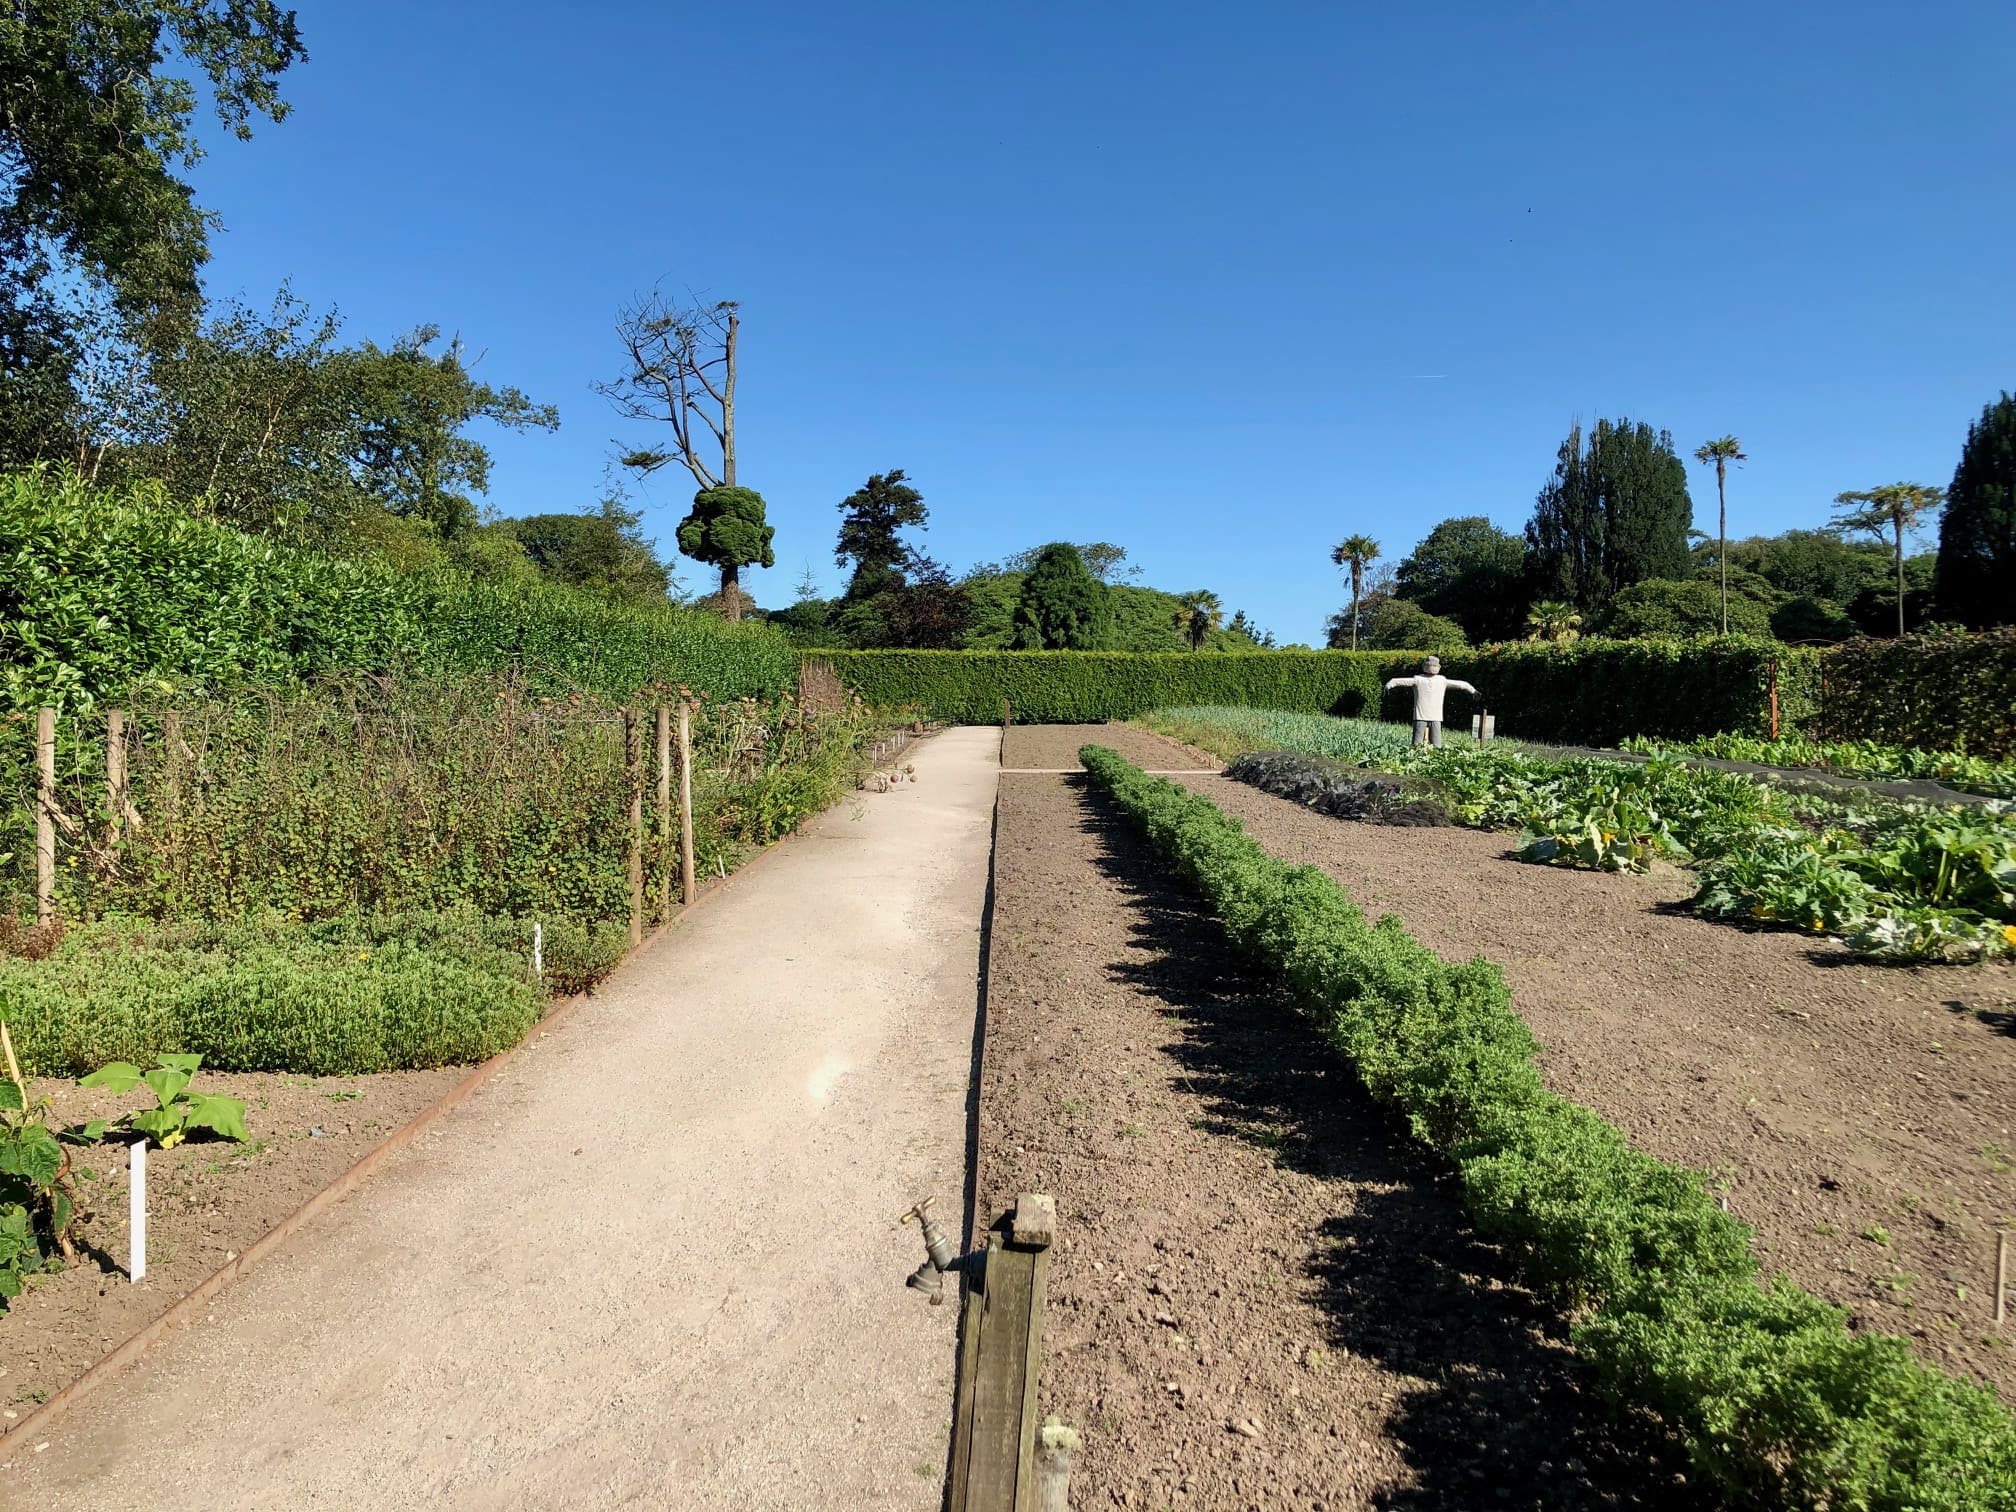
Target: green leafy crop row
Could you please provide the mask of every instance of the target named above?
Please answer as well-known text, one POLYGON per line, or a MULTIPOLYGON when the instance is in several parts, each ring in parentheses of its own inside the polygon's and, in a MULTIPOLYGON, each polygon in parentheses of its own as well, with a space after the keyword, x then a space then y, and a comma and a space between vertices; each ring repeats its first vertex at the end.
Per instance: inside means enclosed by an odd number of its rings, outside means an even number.
MULTIPOLYGON (((531 973, 529 951, 517 947, 530 928, 462 911, 426 918, 343 919, 309 927, 267 917, 228 926, 113 920, 71 928, 45 961, 0 957, 0 995, 22 1050, 26 1075, 83 1075, 113 1061, 152 1064, 165 1052, 199 1055, 213 1069, 336 1076, 479 1061, 518 1042, 543 1012, 545 994, 531 973)), ((564 968, 579 972, 586 963, 563 958, 564 968)))
MULTIPOLYGON (((1897 747, 1864 740, 1818 740, 1798 735, 1777 739, 1725 734, 1703 737, 1686 743, 1686 749, 1695 755, 1788 768, 1808 768, 1873 780, 1934 780, 1956 790, 2001 798, 2016 798, 2016 760, 1987 758, 1959 750, 1932 750, 1897 747)), ((1657 750, 1665 743, 1641 737, 1622 742, 1624 750, 1657 750)))
POLYGON ((1159 711, 1142 722, 1208 747, 1266 742, 1400 774, 1467 825, 1523 830, 1522 859, 1607 870, 1643 870, 1656 858, 1700 867, 1695 907, 1707 917, 1835 934, 1861 956, 1888 963, 1961 962, 2016 954, 2016 808, 2003 804, 1952 810, 1869 799, 1856 809, 1790 793, 1744 775, 1694 767, 1669 754, 1640 763, 1542 754, 1506 742, 1478 748, 1461 741, 1441 750, 1409 747, 1404 731, 1375 724, 1234 708, 1196 707, 1159 711))
POLYGON ((1161 853, 1204 892, 1239 949, 1281 976, 1324 1037, 1350 1059, 1372 1094, 1402 1112, 1416 1136, 1454 1163, 1478 1226, 1510 1247, 1532 1283, 1575 1315, 1573 1337, 1613 1395, 1652 1410, 1683 1439, 1701 1472, 1757 1505, 1871 1512, 1984 1512, 2016 1505, 2016 1427, 1992 1393, 1922 1368, 1895 1337, 1847 1331, 1843 1312, 1782 1281, 1760 1286, 1746 1228, 1721 1210, 1697 1178, 1645 1156, 1598 1116, 1547 1091, 1533 1060, 1536 1042, 1511 1007, 1502 973, 1486 960, 1450 965, 1410 937, 1395 916, 1371 923, 1327 874, 1275 859, 1208 801, 1143 773, 1110 751, 1090 745, 1080 753, 1091 779, 1138 822, 1161 853))

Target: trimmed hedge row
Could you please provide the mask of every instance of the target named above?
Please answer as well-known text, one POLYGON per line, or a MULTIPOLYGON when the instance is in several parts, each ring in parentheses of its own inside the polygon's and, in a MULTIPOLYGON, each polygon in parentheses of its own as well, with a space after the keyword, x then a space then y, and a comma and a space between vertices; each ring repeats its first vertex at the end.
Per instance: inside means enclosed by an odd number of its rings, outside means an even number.
POLYGON ((730 625, 714 616, 669 604, 625 607, 555 583, 516 587, 479 583, 454 570, 412 574, 283 546, 200 518, 150 486, 119 494, 88 489, 76 480, 32 472, 0 476, 0 709, 26 709, 45 703, 73 709, 176 687, 275 686, 333 672, 409 667, 435 673, 515 671, 539 693, 583 689, 621 700, 654 681, 679 682, 721 698, 774 695, 792 685, 797 656, 780 634, 760 624, 730 625))
POLYGON ((818 652, 843 682, 872 706, 920 705, 933 717, 949 723, 999 723, 1006 699, 1015 721, 1027 723, 1086 723, 1124 720, 1167 705, 1224 703, 1357 715, 1378 711, 1384 679, 1413 668, 1419 658, 1409 653, 1324 651, 1156 653, 1043 651, 887 651, 818 652))
POLYGON ((1747 1228, 1722 1211, 1697 1178, 1644 1155, 1595 1113, 1547 1091, 1533 1060, 1537 1041, 1513 1011, 1500 969, 1482 958, 1451 966, 1412 938, 1394 915, 1372 924, 1327 874, 1274 858, 1207 800, 1144 773, 1109 750, 1088 745, 1080 755, 1091 776, 1205 894, 1239 948, 1285 978, 1302 1010, 1354 1065, 1371 1093, 1404 1113, 1417 1137, 1455 1162, 1478 1227, 1509 1245, 1532 1283, 1578 1316, 1573 1338, 1615 1397, 1651 1408, 1685 1441, 1697 1467, 1747 1503, 1876 1512, 1986 1512, 2016 1505, 2016 1426, 1992 1392, 1925 1369, 1896 1337, 1848 1332, 1844 1313, 1781 1280, 1760 1287, 1747 1228))
MULTIPOLYGON (((1021 723, 1126 720, 1162 706, 1227 704, 1349 717, 1409 718, 1412 694, 1407 688, 1383 693, 1385 680, 1419 670, 1420 652, 1350 651, 1227 653, 849 651, 820 653, 844 683, 874 705, 918 704, 947 723, 998 723, 1005 698, 1021 723)), ((1519 644, 1445 656, 1443 672, 1479 687, 1480 699, 1452 692, 1445 713, 1460 728, 1479 703, 1497 713, 1500 732, 1577 743, 1610 743, 1636 733, 1679 738, 1721 732, 1768 733, 1773 663, 1784 728, 1811 714, 1817 677, 1815 654, 1765 641, 1731 637, 1686 641, 1580 641, 1564 646, 1519 644)))
MULTIPOLYGON (((1477 685, 1483 706, 1495 712, 1499 734, 1570 743, 1610 745, 1633 734, 1687 739, 1714 733, 1770 734, 1774 675, 1782 729, 1794 729, 1812 717, 1817 707, 1819 653, 1752 637, 1720 636, 1681 640, 1580 640, 1562 645, 1525 643, 1488 647, 1443 658, 1445 674, 1477 685)), ((1452 699, 1450 718, 1468 722, 1468 698, 1460 710, 1452 699)))
POLYGON ((1976 755, 2016 757, 2016 626, 1978 634, 1956 632, 1896 639, 1851 641, 1827 651, 1823 667, 1824 684, 1818 722, 1823 735, 1835 739, 1864 739, 1895 746, 1936 750, 1960 747, 1976 755))

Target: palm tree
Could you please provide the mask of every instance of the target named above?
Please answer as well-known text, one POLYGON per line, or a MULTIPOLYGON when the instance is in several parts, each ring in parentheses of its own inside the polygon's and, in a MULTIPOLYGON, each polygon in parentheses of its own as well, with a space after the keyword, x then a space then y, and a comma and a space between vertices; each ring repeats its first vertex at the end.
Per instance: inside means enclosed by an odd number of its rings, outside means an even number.
POLYGON ((1711 463, 1715 466, 1719 505, 1718 568, 1720 578, 1721 630, 1726 636, 1728 629, 1726 473, 1728 463, 1748 460, 1740 443, 1732 434, 1704 443, 1694 454, 1697 462, 1706 465, 1711 463))
POLYGON ((1331 556, 1334 565, 1348 566, 1352 595, 1350 615, 1351 631, 1351 649, 1357 649, 1359 638, 1359 610, 1362 597, 1364 573, 1367 566, 1379 558, 1381 551, 1380 543, 1366 535, 1358 534, 1348 537, 1333 548, 1331 556))
POLYGON ((1570 602, 1543 600, 1534 604, 1528 611, 1526 622, 1529 630, 1529 640, 1562 643, 1572 642, 1579 636, 1582 617, 1570 602))
POLYGON ((1945 503, 1945 489, 1914 483, 1898 483, 1864 491, 1838 493, 1835 503, 1843 508, 1828 527, 1837 532, 1857 530, 1869 533, 1881 543, 1886 535, 1892 536, 1897 582, 1898 637, 1905 635, 1904 536, 1919 525, 1923 517, 1945 503))
POLYGON ((1172 616, 1174 626, 1184 633, 1193 652, 1200 651, 1209 634, 1221 625, 1223 618, 1222 603, 1216 594, 1205 590, 1198 590, 1181 596, 1179 603, 1172 616))

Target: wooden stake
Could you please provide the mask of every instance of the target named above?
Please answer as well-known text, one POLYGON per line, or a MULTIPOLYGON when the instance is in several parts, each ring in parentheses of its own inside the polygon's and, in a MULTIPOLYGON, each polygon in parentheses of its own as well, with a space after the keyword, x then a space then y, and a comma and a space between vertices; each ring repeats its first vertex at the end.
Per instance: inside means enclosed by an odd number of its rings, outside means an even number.
POLYGON ((55 918, 55 708, 43 705, 38 711, 36 742, 37 778, 36 837, 36 900, 38 924, 47 925, 55 918))
POLYGON ((1772 657, 1769 662, 1768 672, 1769 682, 1769 721, 1770 737, 1774 742, 1780 738, 1780 712, 1778 688, 1778 662, 1776 657, 1772 657))
POLYGON ((108 817, 106 842, 108 851, 116 853, 129 807, 124 711, 112 708, 107 714, 106 768, 108 817))
POLYGON ((678 710, 678 739, 681 901, 682 906, 690 906, 696 899, 693 808, 692 799, 692 761, 689 706, 682 698, 678 710))
POLYGON ((656 707, 655 720, 657 791, 656 825, 659 882, 658 918, 662 922, 670 917, 672 858, 671 835, 672 809, 672 786, 670 709, 662 703, 656 707))
POLYGON ((640 717, 633 709, 624 712, 625 774, 628 809, 627 861, 629 888, 629 941, 633 947, 642 942, 644 912, 642 735, 640 717))

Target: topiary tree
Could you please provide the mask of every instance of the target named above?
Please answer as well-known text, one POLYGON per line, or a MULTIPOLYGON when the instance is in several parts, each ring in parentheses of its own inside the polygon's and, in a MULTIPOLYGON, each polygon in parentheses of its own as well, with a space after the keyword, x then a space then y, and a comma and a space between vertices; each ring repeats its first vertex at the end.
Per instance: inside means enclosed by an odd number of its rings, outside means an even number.
POLYGON ((1978 628, 2007 623, 2016 615, 2016 397, 2004 392, 1971 427, 1950 487, 1941 523, 1936 580, 1936 602, 1938 615, 1978 628))
POLYGON ((1104 650, 1112 640, 1113 612, 1106 588, 1091 573, 1076 548, 1066 543, 1053 543, 1040 549, 1022 584, 1014 616, 1016 649, 1104 650))
POLYGON ((751 565, 774 567, 775 558, 771 543, 775 532, 765 521, 766 507, 761 495, 749 488, 721 486, 702 489, 695 494, 693 511, 678 525, 677 538, 681 553, 719 570, 721 577, 720 600, 729 619, 740 618, 740 568, 751 565))

